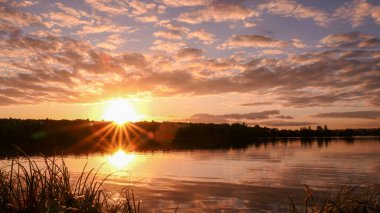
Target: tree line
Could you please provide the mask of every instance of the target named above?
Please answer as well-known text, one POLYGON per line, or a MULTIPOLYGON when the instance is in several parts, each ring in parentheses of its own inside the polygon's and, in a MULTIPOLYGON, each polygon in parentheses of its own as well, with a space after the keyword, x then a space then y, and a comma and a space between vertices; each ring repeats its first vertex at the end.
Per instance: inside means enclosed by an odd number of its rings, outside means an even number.
MULTIPOLYGON (((294 130, 262 127, 258 125, 253 126, 249 126, 243 123, 224 124, 200 123, 165 122, 138 122, 131 124, 131 128, 125 128, 129 131, 128 139, 125 137, 121 139, 112 134, 106 134, 104 130, 113 125, 111 122, 101 121, 79 120, 52 120, 50 119, 38 120, 29 119, 25 120, 8 118, 10 119, 0 119, 0 156, 12 155, 18 153, 22 150, 28 154, 82 154, 92 152, 98 152, 107 151, 107 147, 113 146, 116 140, 123 140, 116 142, 126 146, 130 143, 134 143, 134 148, 138 150, 171 149, 225 148, 236 147, 245 147, 254 144, 258 145, 280 141, 291 141, 297 138, 303 142, 307 143, 315 139, 319 142, 332 142, 329 138, 340 137, 346 138, 347 141, 352 141, 352 136, 380 136, 380 128, 368 129, 330 129, 326 126, 318 126, 314 129, 310 127, 303 127, 294 130)), ((116 131, 115 127, 112 131, 116 131)))

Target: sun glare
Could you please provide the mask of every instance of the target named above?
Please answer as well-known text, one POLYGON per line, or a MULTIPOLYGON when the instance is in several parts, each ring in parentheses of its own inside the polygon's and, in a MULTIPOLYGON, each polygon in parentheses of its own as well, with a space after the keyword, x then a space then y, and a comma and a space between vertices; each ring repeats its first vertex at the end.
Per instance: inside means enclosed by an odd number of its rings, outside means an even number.
POLYGON ((128 154, 124 151, 120 149, 120 150, 117 151, 108 158, 108 160, 111 165, 119 168, 124 167, 131 163, 136 157, 136 155, 132 154, 128 154))
POLYGON ((135 122, 139 120, 141 116, 138 114, 132 104, 131 104, 125 99, 116 99, 108 102, 108 105, 104 112, 103 119, 110 121, 112 121, 120 125, 124 124, 128 122, 135 122))

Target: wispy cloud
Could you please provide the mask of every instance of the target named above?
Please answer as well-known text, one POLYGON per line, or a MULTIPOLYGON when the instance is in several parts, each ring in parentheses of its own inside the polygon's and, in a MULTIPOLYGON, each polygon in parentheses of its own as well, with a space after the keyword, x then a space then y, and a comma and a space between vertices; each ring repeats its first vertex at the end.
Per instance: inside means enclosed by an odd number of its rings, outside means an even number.
POLYGON ((210 44, 214 42, 216 36, 214 34, 210 33, 203 29, 199 29, 187 34, 188 38, 192 38, 197 39, 201 41, 206 44, 210 44))
POLYGON ((203 6, 207 5, 213 1, 211 0, 198 0, 186 1, 168 0, 161 0, 164 4, 170 7, 182 7, 199 6, 203 6))
POLYGON ((227 4, 212 4, 208 5, 205 9, 201 9, 183 13, 177 18, 178 21, 187 23, 192 24, 196 24, 204 22, 208 22, 212 21, 214 22, 231 21, 235 21, 244 20, 250 17, 256 16, 258 15, 253 9, 247 8, 239 4, 233 3, 227 4))
POLYGON ((333 15, 334 18, 338 20, 345 21, 350 21, 352 25, 352 27, 357 27, 363 24, 364 20, 367 18, 372 18, 374 22, 380 25, 380 6, 376 6, 372 4, 367 2, 367 0, 352 0, 354 1, 349 1, 344 3, 344 5, 343 5, 336 9, 336 10, 333 15))
POLYGON ((321 44, 327 47, 338 48, 369 48, 380 47, 380 40, 377 36, 358 32, 352 32, 350 33, 331 34, 325 37, 320 40, 320 44, 321 44))
POLYGON ((87 25, 83 26, 81 30, 75 33, 78 35, 83 36, 85 36, 91 34, 96 34, 105 33, 109 34, 110 33, 118 33, 129 32, 133 32, 134 30, 129 27, 124 26, 120 26, 113 24, 99 24, 97 25, 87 25))
POLYGON ((85 2, 89 4, 92 8, 93 10, 107 14, 112 15, 127 15, 128 13, 128 6, 124 1, 106 0, 85 0, 85 2))
POLYGON ((293 39, 290 41, 286 41, 274 39, 266 36, 258 35, 232 35, 226 42, 218 46, 219 49, 226 49, 247 47, 266 48, 284 48, 290 46, 296 47, 299 48, 303 48, 304 44, 298 39, 293 39))
POLYGON ((23 1, 19 1, 21 2, 14 1, 10 2, 10 5, 13 7, 23 8, 30 7, 34 5, 38 4, 38 0, 32 0, 34 1, 29 0, 25 0, 23 1))
POLYGON ((105 40, 102 42, 96 44, 98 47, 110 50, 115 50, 121 47, 127 43, 128 41, 125 39, 119 34, 113 34, 108 36, 107 36, 105 40))
POLYGON ((186 46, 186 44, 182 42, 174 42, 159 40, 155 40, 154 42, 154 46, 151 47, 152 50, 155 50, 169 52, 173 52, 178 50, 186 46))
POLYGON ((292 17, 298 19, 310 19, 314 21, 317 25, 322 27, 326 27, 329 21, 328 15, 325 11, 316 8, 303 5, 298 3, 294 0, 277 0, 273 1, 268 1, 264 3, 258 4, 258 10, 267 12, 271 14, 278 15, 286 17, 292 17))
POLYGON ((181 31, 175 30, 161 30, 163 31, 158 31, 154 33, 154 36, 163 38, 177 40, 181 40, 183 37, 183 33, 181 31))
POLYGON ((263 120, 268 119, 273 117, 281 119, 290 119, 290 116, 286 116, 280 115, 279 116, 280 112, 279 110, 268 110, 259 112, 243 113, 235 113, 216 115, 204 113, 195 114, 188 118, 182 120, 192 122, 217 123, 227 123, 234 122, 242 120, 250 121, 257 120, 263 120))
POLYGON ((336 112, 320 113, 313 115, 312 116, 312 117, 319 118, 350 118, 369 119, 380 119, 380 111, 351 111, 349 112, 336 112))
POLYGON ((270 105, 274 102, 249 102, 251 103, 246 103, 240 105, 242 106, 257 106, 266 105, 270 105))
MULTIPOLYGON (((35 86, 35 90, 45 90, 44 86, 49 82, 52 87, 63 88, 71 96, 62 96, 60 100, 65 97, 78 98, 77 92, 102 95, 111 94, 115 91, 144 92, 148 91, 156 95, 190 94, 195 95, 235 92, 245 93, 257 90, 263 95, 270 94, 276 97, 279 105, 292 107, 328 106, 341 103, 353 103, 359 101, 363 104, 372 105, 378 104, 379 96, 378 90, 379 74, 377 70, 380 53, 376 51, 352 50, 341 50, 314 52, 297 55, 282 59, 270 59, 266 58, 245 60, 239 60, 232 58, 210 58, 205 56, 203 49, 191 48, 185 48, 186 44, 182 42, 173 42, 157 40, 152 49, 171 53, 148 56, 133 52, 110 55, 85 42, 51 36, 46 37, 30 36, 19 36, 2 42, 1 54, 11 57, 1 63, 9 69, 18 70, 12 75, 2 79, 0 83, 6 88, 14 88, 23 89, 26 85, 35 86), (74 85, 81 86, 85 85, 90 88, 78 90, 74 85), (24 60, 21 62, 15 62, 15 58, 24 60), (181 61, 187 61, 186 67, 181 61), (357 60, 347 60, 353 58, 357 60)), ((117 46, 121 37, 113 36, 108 40, 112 43, 105 43, 103 47, 111 49, 117 46)), ((31 92, 26 89, 25 94, 31 92)), ((38 96, 34 100, 39 101, 38 96)))
POLYGON ((200 49, 190 48, 186 48, 179 50, 177 53, 177 57, 181 59, 179 60, 192 60, 197 59, 203 56, 204 52, 204 51, 200 49))
POLYGON ((2 22, 11 26, 16 27, 24 27, 34 25, 44 26, 44 24, 41 19, 41 17, 30 13, 24 12, 19 11, 4 7, 0 5, 0 14, 1 14, 0 18, 1 22, 2 22))
POLYGON ((307 126, 319 124, 314 122, 300 121, 284 121, 272 120, 274 121, 270 121, 260 122, 260 124, 265 126, 280 127, 294 127, 307 126))
POLYGON ((129 2, 129 5, 132 9, 132 14, 135 15, 140 15, 145 14, 150 11, 156 8, 157 4, 153 3, 144 3, 140 1, 134 0, 133 0, 129 2))

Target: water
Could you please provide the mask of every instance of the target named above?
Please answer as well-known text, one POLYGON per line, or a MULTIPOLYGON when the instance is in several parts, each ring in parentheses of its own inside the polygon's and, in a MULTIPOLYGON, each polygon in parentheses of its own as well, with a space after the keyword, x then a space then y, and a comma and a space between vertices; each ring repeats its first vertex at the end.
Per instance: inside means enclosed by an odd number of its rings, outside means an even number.
MULTIPOLYGON (((350 183, 363 185, 380 184, 380 140, 375 138, 358 138, 353 141, 347 141, 340 139, 335 139, 329 142, 323 140, 304 143, 297 139, 292 142, 279 142, 239 149, 208 150, 139 152, 115 155, 116 156, 98 154, 85 156, 69 156, 64 159, 74 178, 78 176, 86 164, 87 171, 92 168, 100 168, 98 178, 102 180, 107 174, 114 173, 106 180, 105 189, 111 192, 116 192, 124 186, 131 186, 135 189, 136 199, 141 200, 144 212, 156 211, 171 212, 178 208, 177 212, 206 212, 214 210, 232 212, 261 212, 286 211, 288 202, 288 194, 299 196, 303 194, 305 184, 316 190, 326 190, 334 186, 338 186, 350 183)), ((8 160, 2 160, 1 164, 8 164, 8 160)), ((41 158, 32 158, 37 161, 41 161, 41 158)))

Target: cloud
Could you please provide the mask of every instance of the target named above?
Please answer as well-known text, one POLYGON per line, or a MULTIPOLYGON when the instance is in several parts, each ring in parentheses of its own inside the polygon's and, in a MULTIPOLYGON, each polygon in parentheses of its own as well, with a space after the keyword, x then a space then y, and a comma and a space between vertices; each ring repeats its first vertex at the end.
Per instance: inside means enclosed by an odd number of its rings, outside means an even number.
POLYGON ((371 11, 371 15, 375 22, 376 23, 379 25, 380 25, 380 6, 375 6, 377 7, 373 7, 371 11))
POLYGON ((195 114, 190 117, 190 118, 183 119, 181 120, 191 122, 210 123, 226 123, 235 122, 239 120, 261 120, 268 119, 273 116, 276 115, 280 114, 280 111, 276 110, 268 110, 259 112, 244 113, 240 113, 242 114, 236 113, 228 114, 216 115, 204 113, 195 114))
POLYGON ((170 30, 179 31, 183 33, 187 33, 190 32, 190 29, 185 27, 174 24, 169 20, 162 20, 158 22, 155 24, 166 29, 170 30))
POLYGON ((283 54, 285 53, 281 50, 275 49, 265 49, 267 50, 262 50, 261 52, 263 56, 270 55, 278 55, 283 54))
MULTIPOLYGON (((201 50, 193 49, 183 49, 186 44, 182 44, 160 41, 156 42, 157 50, 169 51, 171 54, 162 54, 148 57, 134 52, 112 56, 96 51, 84 43, 71 40, 63 40, 52 37, 45 38, 19 37, 1 47, 2 54, 17 57, 22 57, 23 63, 15 63, 9 62, 6 66, 10 69, 16 69, 22 72, 29 71, 30 75, 17 75, 5 78, 0 84, 6 87, 19 88, 32 87, 36 83, 44 85, 49 82, 55 87, 62 85, 70 96, 61 96, 56 99, 79 100, 80 95, 75 95, 77 90, 86 95, 82 101, 112 95, 117 91, 130 94, 149 91, 156 96, 163 96, 183 94, 197 95, 212 94, 219 94, 231 92, 243 92, 260 91, 261 95, 269 94, 279 100, 282 105, 293 107, 328 106, 338 103, 355 103, 359 101, 363 104, 378 104, 379 97, 378 89, 379 75, 377 71, 378 65, 376 60, 367 60, 371 57, 378 57, 379 53, 363 51, 330 51, 314 52, 291 57, 287 59, 270 59, 264 58, 239 61, 231 58, 223 58, 211 59, 204 57, 197 58, 190 65, 196 67, 196 71, 178 65, 179 58, 177 54, 191 58, 201 56, 201 50), (312 62, 304 63, 309 58, 313 58, 312 62), (346 60, 354 56, 358 60, 346 60), (77 86, 89 88, 78 90, 77 86)), ((35 86, 33 90, 44 91, 43 86, 35 86)), ((37 101, 44 100, 42 95, 34 99, 37 101)))
POLYGON ((319 123, 312 122, 298 121, 278 121, 274 120, 272 121, 268 121, 262 122, 259 124, 263 125, 275 127, 294 127, 315 125, 319 123))
POLYGON ((3 62, 5 66, 0 67, 1 71, 0 86, 3 90, 5 96, 9 98, 17 98, 18 103, 24 103, 59 102, 78 102, 95 100, 92 97, 100 97, 100 88, 102 84, 108 81, 116 82, 120 68, 112 64, 110 59, 107 55, 95 53, 93 47, 84 42, 80 42, 64 37, 46 36, 48 37, 28 36, 24 37, 20 36, 6 42, 6 44, 0 43, 2 55, 4 51, 10 53, 7 59, 3 62), (13 74, 9 75, 5 74, 11 69, 13 74), (21 91, 17 95, 14 91, 21 91), (104 75, 109 75, 106 79, 104 75), (13 52, 9 51, 16 50, 13 52))
POLYGON ((366 34, 358 32, 353 32, 349 33, 331 34, 321 39, 320 42, 323 46, 334 48, 367 48, 380 47, 380 39, 374 35, 366 34))
POLYGON ((193 122, 200 123, 228 123, 228 120, 225 118, 220 116, 203 113, 198 113, 200 114, 195 114, 190 117, 191 118, 181 119, 181 121, 193 122))
POLYGON ((257 106, 266 105, 270 105, 274 103, 272 102, 249 102, 251 103, 246 103, 239 105, 242 106, 257 106))
POLYGON ((123 65, 128 66, 133 66, 137 68, 142 69, 148 66, 149 66, 149 64, 146 58, 143 54, 139 53, 123 53, 119 62, 120 63, 123 65))
POLYGON ((95 14, 99 16, 101 20, 107 18, 112 19, 116 16, 127 16, 137 21, 146 23, 153 22, 157 22, 158 20, 156 13, 160 13, 161 14, 165 11, 165 7, 157 4, 153 2, 143 2, 139 0, 124 1, 122 0, 85 0, 90 5, 94 11, 103 13, 101 15, 95 14))
POLYGON ((375 21, 374 22, 380 25, 380 6, 375 6, 365 0, 352 0, 354 1, 349 1, 344 3, 343 5, 336 9, 336 10, 333 15, 334 18, 338 20, 349 21, 351 22, 352 26, 353 27, 357 27, 363 24, 364 20, 367 18, 371 18, 375 21))
POLYGON ((158 17, 155 15, 145 15, 147 16, 136 17, 135 19, 138 21, 146 23, 155 22, 159 21, 158 20, 158 17))
POLYGON ((258 35, 232 35, 227 41, 217 47, 220 49, 224 49, 239 48, 244 47, 249 48, 247 47, 266 48, 284 48, 289 46, 293 46, 299 48, 300 48, 304 47, 303 43, 299 40, 298 39, 294 39, 290 41, 284 41, 271 38, 266 36, 258 35))
POLYGON ((214 34, 210 33, 203 29, 196 30, 191 32, 192 31, 188 28, 181 26, 172 24, 169 20, 164 20, 157 23, 158 26, 165 28, 165 30, 159 31, 154 33, 154 36, 164 38, 176 40, 179 40, 185 37, 192 39, 192 38, 197 39, 201 41, 206 44, 210 44, 214 42, 215 38, 214 34))
POLYGON ((299 39, 294 38, 289 41, 291 42, 289 42, 291 46, 298 48, 305 48, 306 46, 306 44, 305 44, 299 39))
POLYGON ((306 92, 296 92, 284 93, 283 98, 279 98, 285 101, 284 105, 287 106, 295 107, 300 108, 318 106, 329 106, 337 102, 345 101, 346 102, 352 102, 364 96, 363 92, 355 91, 350 92, 344 91, 334 91, 336 92, 331 92, 331 94, 327 93, 327 94, 320 92, 323 94, 316 94, 312 95, 306 92))
POLYGON ((182 60, 193 60, 202 57, 204 53, 204 50, 192 48, 183 48, 185 49, 180 49, 177 53, 177 57, 181 59, 182 60))
POLYGON ((93 9, 94 10, 105 13, 111 15, 127 15, 129 11, 128 10, 128 6, 124 1, 104 0, 85 0, 86 3, 90 5, 93 9))
POLYGON ((94 17, 93 17, 83 10, 75 9, 61 3, 55 3, 54 6, 60 11, 54 11, 46 13, 43 13, 42 16, 47 20, 46 24, 47 23, 51 26, 55 25, 59 27, 73 28, 74 27, 81 25, 92 25, 94 22, 94 17), (92 20, 85 20, 82 18, 92 18, 92 20))
POLYGON ((197 39, 201 41, 206 44, 210 44, 214 42, 215 40, 215 35, 206 31, 203 29, 199 29, 187 34, 188 38, 192 38, 197 39))
MULTIPOLYGON (((0 94, 0 106, 4 106, 8 105, 17 104, 18 102, 12 99, 5 96, 1 96, 0 94)), ((0 90, 2 92, 2 94, 6 94, 7 93, 3 93, 4 92, 0 90)))
POLYGON ((82 36, 84 36, 92 34, 111 33, 119 33, 132 32, 135 30, 125 26, 120 26, 113 24, 99 24, 97 25, 87 25, 83 26, 81 30, 75 33, 76 34, 82 36))
POLYGON ((326 27, 329 21, 329 18, 327 13, 319 9, 302 5, 293 0, 276 0, 272 1, 268 1, 264 3, 260 3, 257 7, 259 11, 265 11, 275 15, 279 15, 285 17, 292 17, 298 19, 312 19, 317 25, 322 27, 326 27))
POLYGON ((275 116, 274 118, 283 119, 294 119, 294 117, 292 116, 278 115, 279 116, 275 116))
POLYGON ((183 34, 182 33, 181 31, 175 30, 164 30, 156 32, 154 34, 155 37, 159 37, 169 39, 178 40, 182 39, 183 34))
POLYGON ((157 8, 157 13, 160 14, 164 14, 166 11, 167 7, 163 5, 159 5, 157 8))
POLYGON ((36 1, 24 0, 25 1, 15 2, 17 1, 13 1, 9 4, 13 7, 30 7, 39 3, 38 2, 37 0, 36 1))
POLYGON ((239 4, 233 3, 227 4, 213 4, 209 5, 204 9, 196 10, 189 12, 182 13, 177 19, 178 21, 187 23, 192 24, 196 24, 204 22, 208 22, 212 21, 216 22, 231 21, 239 21, 244 20, 250 17, 257 16, 257 13, 253 9, 247 8, 239 4))
POLYGON ((251 28, 256 26, 256 24, 252 22, 244 22, 244 27, 249 28, 251 28))
POLYGON ((60 12, 49 12, 51 13, 43 14, 43 16, 47 19, 49 19, 49 24, 54 25, 61 27, 65 27, 70 28, 80 25, 88 25, 92 23, 89 21, 81 20, 81 19, 66 13, 60 12))
POLYGON ((128 43, 126 39, 125 39, 119 34, 114 34, 107 36, 105 40, 102 42, 96 44, 98 47, 110 50, 115 50, 121 47, 127 43, 128 43))
MULTIPOLYGON (((167 20, 159 21, 154 24, 162 32, 177 32, 183 40, 174 41, 165 41, 161 34, 150 48, 161 52, 152 51, 148 54, 141 54, 133 51, 125 53, 116 51, 119 46, 128 41, 125 34, 135 29, 111 23, 106 14, 100 19, 92 19, 93 14, 106 13, 107 8, 102 11, 98 8, 91 11, 91 18, 83 11, 60 4, 54 4, 54 10, 85 20, 95 21, 93 25, 85 24, 69 31, 63 31, 59 28, 47 31, 45 29, 26 34, 16 27, 29 26, 42 22, 39 18, 26 15, 29 19, 21 19, 23 12, 4 12, 9 16, 1 16, 1 29, 7 29, 7 34, 2 30, 0 45, 0 55, 5 56, 0 62, 0 88, 23 90, 24 94, 17 101, 24 102, 33 96, 36 102, 62 101, 67 102, 98 100, 117 94, 131 94, 149 92, 154 96, 187 95, 202 95, 232 93, 258 93, 258 100, 269 100, 259 98, 270 95, 271 100, 276 100, 276 104, 291 107, 329 106, 356 105, 374 107, 380 106, 379 87, 380 78, 379 69, 380 51, 376 50, 378 40, 375 36, 358 32, 338 35, 331 35, 321 39, 320 46, 313 50, 295 51, 290 54, 284 50, 275 48, 296 47, 300 48, 305 46, 299 39, 284 40, 261 35, 232 35, 221 47, 228 49, 243 47, 274 48, 261 50, 256 53, 240 51, 233 55, 207 53, 195 45, 190 46, 183 39, 197 39, 207 44, 217 41, 217 35, 211 34, 208 28, 194 30, 167 20), (79 29, 82 41, 59 36, 79 29), (282 56, 275 57, 259 54, 279 54, 283 52, 282 56), (91 44, 85 40, 96 37, 96 41, 91 44), (323 47, 333 47, 333 49, 318 48, 323 47), (350 49, 340 47, 356 47, 350 49)), ((216 10, 217 6, 224 5, 219 8, 230 9, 232 14, 241 9, 243 17, 225 15, 228 20, 238 20, 242 24, 250 19, 245 18, 252 9, 243 7, 238 4, 212 4, 206 7, 195 7, 193 11, 216 10), (233 5, 234 10, 225 5, 233 5)), ((14 99, 19 97, 7 90, 7 97, 14 99)), ((151 15, 150 10, 144 14, 141 9, 138 16, 151 15)), ((216 15, 216 11, 209 21, 219 21, 216 15)), ((110 6, 119 4, 110 0, 110 6)), ((116 9, 127 8, 120 4, 116 9)), ((105 1, 97 1, 106 6, 105 1)), ((176 8, 181 11, 188 8, 176 8)), ((118 13, 111 11, 111 16, 118 13)))
POLYGON ((278 110, 265 110, 267 111, 256 112, 241 114, 227 114, 221 115, 219 116, 223 117, 227 119, 234 119, 238 120, 242 119, 253 120, 258 120, 267 119, 271 117, 272 115, 276 115, 280 114, 280 111, 278 110))
POLYGON ((207 5, 213 1, 211 0, 195 0, 187 1, 169 0, 161 0, 161 2, 170 7, 182 7, 199 6, 203 6, 207 5))
POLYGON ((140 15, 144 14, 153 9, 157 6, 155 3, 144 3, 140 1, 134 0, 132 0, 129 4, 130 7, 133 8, 132 13, 134 15, 140 15))
POLYGON ((86 12, 82 10, 72 8, 68 6, 61 3, 55 3, 55 6, 61 10, 62 11, 69 15, 74 16, 78 18, 83 17, 90 17, 90 15, 86 12))
POLYGON ((313 115, 312 116, 312 117, 317 118, 349 118, 368 119, 380 119, 380 111, 352 111, 348 112, 334 112, 324 113, 320 113, 313 115))
POLYGON ((154 36, 164 38, 176 40, 179 40, 185 37, 186 37, 191 30, 188 28, 174 24, 170 23, 172 22, 168 20, 164 20, 157 22, 156 25, 161 27, 165 29, 166 30, 159 31, 154 33, 154 36))
POLYGON ((150 49, 155 50, 169 52, 173 52, 178 50, 185 46, 186 44, 182 42, 173 42, 158 40, 156 40, 152 43, 155 45, 150 48, 150 49))
POLYGON ((41 17, 38 16, 30 13, 20 11, 12 10, 12 9, 1 6, 0 7, 0 15, 1 13, 0 20, 0 24, 2 23, 7 24, 14 27, 23 27, 35 25, 40 26, 44 26, 43 21, 42 23, 41 17))

